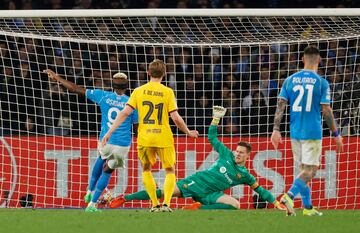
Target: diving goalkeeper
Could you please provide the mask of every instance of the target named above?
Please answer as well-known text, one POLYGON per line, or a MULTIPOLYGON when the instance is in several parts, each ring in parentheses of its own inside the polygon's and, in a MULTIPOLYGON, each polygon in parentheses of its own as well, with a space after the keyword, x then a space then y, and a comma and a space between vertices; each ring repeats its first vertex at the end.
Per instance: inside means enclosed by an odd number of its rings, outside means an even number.
MULTIPOLYGON (((192 197, 195 203, 183 209, 239 209, 240 205, 239 201, 233 197, 224 193, 224 190, 240 184, 248 184, 254 191, 258 193, 261 199, 273 204, 277 209, 285 210, 285 207, 276 200, 273 194, 259 185, 253 175, 251 175, 245 166, 245 162, 249 158, 251 150, 251 145, 246 142, 239 142, 235 151, 231 151, 221 142, 217 139, 217 131, 220 120, 226 113, 226 108, 219 106, 213 106, 213 118, 209 129, 208 138, 211 144, 219 154, 217 161, 208 169, 200 171, 177 182, 174 191, 173 197, 181 197, 185 198, 192 197)), ((148 200, 150 199, 146 191, 144 190, 128 195, 121 195, 111 201, 109 205, 112 209, 120 206, 127 201, 136 200, 148 200)), ((157 189, 156 193, 158 198, 163 197, 163 190, 157 189)))

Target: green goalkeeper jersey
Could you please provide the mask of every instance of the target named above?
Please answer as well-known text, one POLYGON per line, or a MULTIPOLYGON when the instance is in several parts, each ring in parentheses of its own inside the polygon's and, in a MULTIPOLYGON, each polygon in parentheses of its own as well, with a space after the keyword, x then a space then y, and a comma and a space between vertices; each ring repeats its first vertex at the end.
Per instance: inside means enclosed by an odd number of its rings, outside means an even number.
POLYGON ((250 186, 254 185, 256 183, 256 179, 249 172, 244 166, 238 166, 235 162, 235 158, 233 152, 226 147, 223 143, 218 140, 217 135, 217 126, 211 125, 209 129, 208 138, 211 144, 215 150, 219 153, 219 157, 217 160, 209 169, 197 172, 178 183, 182 186, 178 187, 185 191, 183 193, 185 197, 191 196, 191 193, 195 193, 200 196, 219 191, 223 191, 231 187, 241 184, 246 184, 250 186), (185 190, 189 191, 191 192, 186 192, 185 190))

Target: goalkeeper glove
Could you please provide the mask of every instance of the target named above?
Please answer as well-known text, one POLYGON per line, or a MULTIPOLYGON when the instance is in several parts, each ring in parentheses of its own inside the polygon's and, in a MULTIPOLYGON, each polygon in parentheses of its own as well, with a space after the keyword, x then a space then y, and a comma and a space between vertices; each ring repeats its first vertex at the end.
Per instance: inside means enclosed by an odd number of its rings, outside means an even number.
POLYGON ((286 206, 281 203, 280 202, 276 200, 274 203, 273 202, 275 208, 282 211, 286 211, 287 210, 286 206))
POLYGON ((218 125, 218 124, 220 120, 226 113, 227 109, 221 106, 213 106, 213 117, 212 124, 217 125, 218 125))

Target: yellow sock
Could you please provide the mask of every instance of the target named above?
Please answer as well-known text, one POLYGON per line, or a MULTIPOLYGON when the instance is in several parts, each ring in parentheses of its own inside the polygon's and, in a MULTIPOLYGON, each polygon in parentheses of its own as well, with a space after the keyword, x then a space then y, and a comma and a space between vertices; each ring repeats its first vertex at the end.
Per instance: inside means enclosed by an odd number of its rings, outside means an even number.
POLYGON ((152 202, 153 207, 159 205, 159 202, 157 198, 156 191, 156 183, 151 172, 149 171, 147 171, 142 173, 143 184, 144 184, 146 192, 147 192, 152 202))
POLYGON ((176 177, 174 173, 169 173, 167 174, 166 175, 164 185, 164 203, 162 204, 167 204, 165 205, 170 206, 171 199, 173 194, 176 183, 176 177))

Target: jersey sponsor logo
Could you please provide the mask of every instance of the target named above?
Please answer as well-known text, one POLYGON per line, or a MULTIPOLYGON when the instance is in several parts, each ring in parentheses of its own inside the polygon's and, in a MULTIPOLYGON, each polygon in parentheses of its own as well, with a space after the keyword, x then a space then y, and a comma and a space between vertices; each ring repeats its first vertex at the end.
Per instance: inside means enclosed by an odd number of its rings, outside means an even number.
POLYGON ((224 174, 225 177, 231 185, 233 182, 226 172, 227 171, 226 167, 220 167, 219 172, 220 170, 220 173, 224 174))
POLYGON ((219 172, 223 174, 226 173, 226 171, 227 171, 225 167, 220 167, 219 171, 221 171, 219 172))

